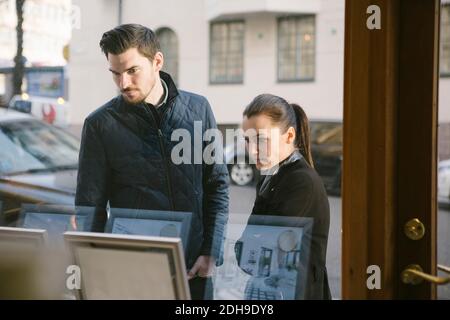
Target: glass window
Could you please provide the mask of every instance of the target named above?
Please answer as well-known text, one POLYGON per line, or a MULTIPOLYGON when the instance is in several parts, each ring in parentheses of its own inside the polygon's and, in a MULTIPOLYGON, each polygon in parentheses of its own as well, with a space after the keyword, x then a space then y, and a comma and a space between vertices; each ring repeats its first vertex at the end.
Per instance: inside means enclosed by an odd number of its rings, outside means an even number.
POLYGON ((440 69, 441 75, 445 75, 450 76, 450 4, 446 4, 441 7, 441 36, 440 69))
POLYGON ((179 66, 178 49, 178 40, 177 36, 174 31, 169 28, 161 28, 156 31, 157 36, 161 47, 161 50, 164 56, 164 62, 163 71, 169 73, 176 84, 178 84, 178 76, 179 78, 178 70, 179 66))
POLYGON ((315 16, 300 16, 280 18, 278 22, 278 81, 289 81, 310 80, 314 79, 315 71, 315 16))
POLYGON ((211 24, 210 35, 210 83, 243 83, 243 63, 244 41, 244 22, 222 22, 211 24))

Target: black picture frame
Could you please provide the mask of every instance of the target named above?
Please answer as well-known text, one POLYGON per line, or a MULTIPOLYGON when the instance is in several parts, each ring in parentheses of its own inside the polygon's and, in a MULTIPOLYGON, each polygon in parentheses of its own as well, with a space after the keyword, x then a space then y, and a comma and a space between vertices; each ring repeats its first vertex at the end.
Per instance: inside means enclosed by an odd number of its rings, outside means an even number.
MULTIPOLYGON (((186 250, 190 235, 192 212, 176 211, 149 210, 137 209, 111 208, 109 217, 104 230, 105 233, 113 233, 115 220, 119 218, 130 219, 135 219, 170 222, 180 223, 180 232, 175 236, 181 238, 183 249, 186 250)), ((152 236, 168 236, 166 235, 157 234, 150 232, 148 233, 130 233, 135 235, 152 236)))
MULTIPOLYGON (((302 233, 300 241, 300 249, 296 248, 290 252, 287 253, 286 258, 289 257, 289 253, 292 253, 294 261, 298 261, 298 265, 296 266, 297 274, 294 299, 297 300, 303 300, 305 296, 308 272, 310 268, 309 262, 313 227, 313 218, 307 217, 292 217, 272 215, 251 215, 248 219, 246 227, 239 241, 243 242, 240 249, 241 253, 245 251, 245 234, 248 230, 248 226, 277 227, 285 227, 289 228, 302 229, 302 233)), ((267 270, 261 273, 258 269, 254 276, 261 276, 264 274, 270 273, 270 268, 268 272, 267 270)), ((242 256, 239 260, 239 266, 242 266, 242 261, 244 257, 242 256)), ((272 255, 269 256, 272 260, 272 255)), ((258 262, 256 263, 259 268, 258 262)))
POLYGON ((84 231, 88 232, 92 230, 93 216, 95 211, 95 207, 77 207, 69 205, 45 204, 22 204, 21 209, 17 223, 17 227, 28 229, 46 229, 50 237, 54 236, 56 233, 62 238, 64 232, 68 231, 84 231), (47 215, 48 221, 41 221, 36 225, 28 225, 27 221, 31 215, 37 215, 41 216, 42 215, 47 215), (71 227, 71 222, 70 220, 72 216, 75 216, 77 223, 77 229, 75 230, 71 227), (48 217, 48 215, 53 216, 54 214, 55 221, 48 217), (59 223, 54 223, 57 219, 59 223))

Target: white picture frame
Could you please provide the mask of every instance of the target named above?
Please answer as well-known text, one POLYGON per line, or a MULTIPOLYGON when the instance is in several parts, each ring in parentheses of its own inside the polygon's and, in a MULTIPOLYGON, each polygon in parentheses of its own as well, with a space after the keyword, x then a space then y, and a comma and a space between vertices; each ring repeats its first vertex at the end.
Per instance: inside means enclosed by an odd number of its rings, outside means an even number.
POLYGON ((64 237, 73 264, 79 267, 80 273, 80 287, 75 293, 76 298, 82 300, 127 299, 140 300, 190 300, 190 293, 181 239, 173 238, 112 234, 77 232, 65 232, 64 237))

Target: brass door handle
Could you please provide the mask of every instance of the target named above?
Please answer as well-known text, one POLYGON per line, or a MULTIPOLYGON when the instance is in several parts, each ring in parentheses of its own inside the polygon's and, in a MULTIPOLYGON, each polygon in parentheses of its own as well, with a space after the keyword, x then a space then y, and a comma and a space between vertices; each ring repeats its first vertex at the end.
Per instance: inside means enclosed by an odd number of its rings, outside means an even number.
MULTIPOLYGON (((401 276, 403 283, 408 284, 416 285, 421 283, 425 280, 432 283, 440 285, 450 283, 450 277, 440 277, 431 275, 423 272, 423 269, 418 265, 414 264, 408 266, 404 271, 403 269, 401 276)), ((450 274, 450 268, 442 265, 437 265, 438 269, 442 271, 450 274)))

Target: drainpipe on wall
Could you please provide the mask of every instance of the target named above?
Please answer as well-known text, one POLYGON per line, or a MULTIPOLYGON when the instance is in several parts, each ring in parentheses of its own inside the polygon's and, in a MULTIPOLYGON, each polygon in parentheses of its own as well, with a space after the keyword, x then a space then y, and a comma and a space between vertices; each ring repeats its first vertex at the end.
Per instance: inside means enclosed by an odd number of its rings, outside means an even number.
POLYGON ((122 20, 123 4, 123 0, 118 0, 118 25, 121 25, 122 24, 122 20))

